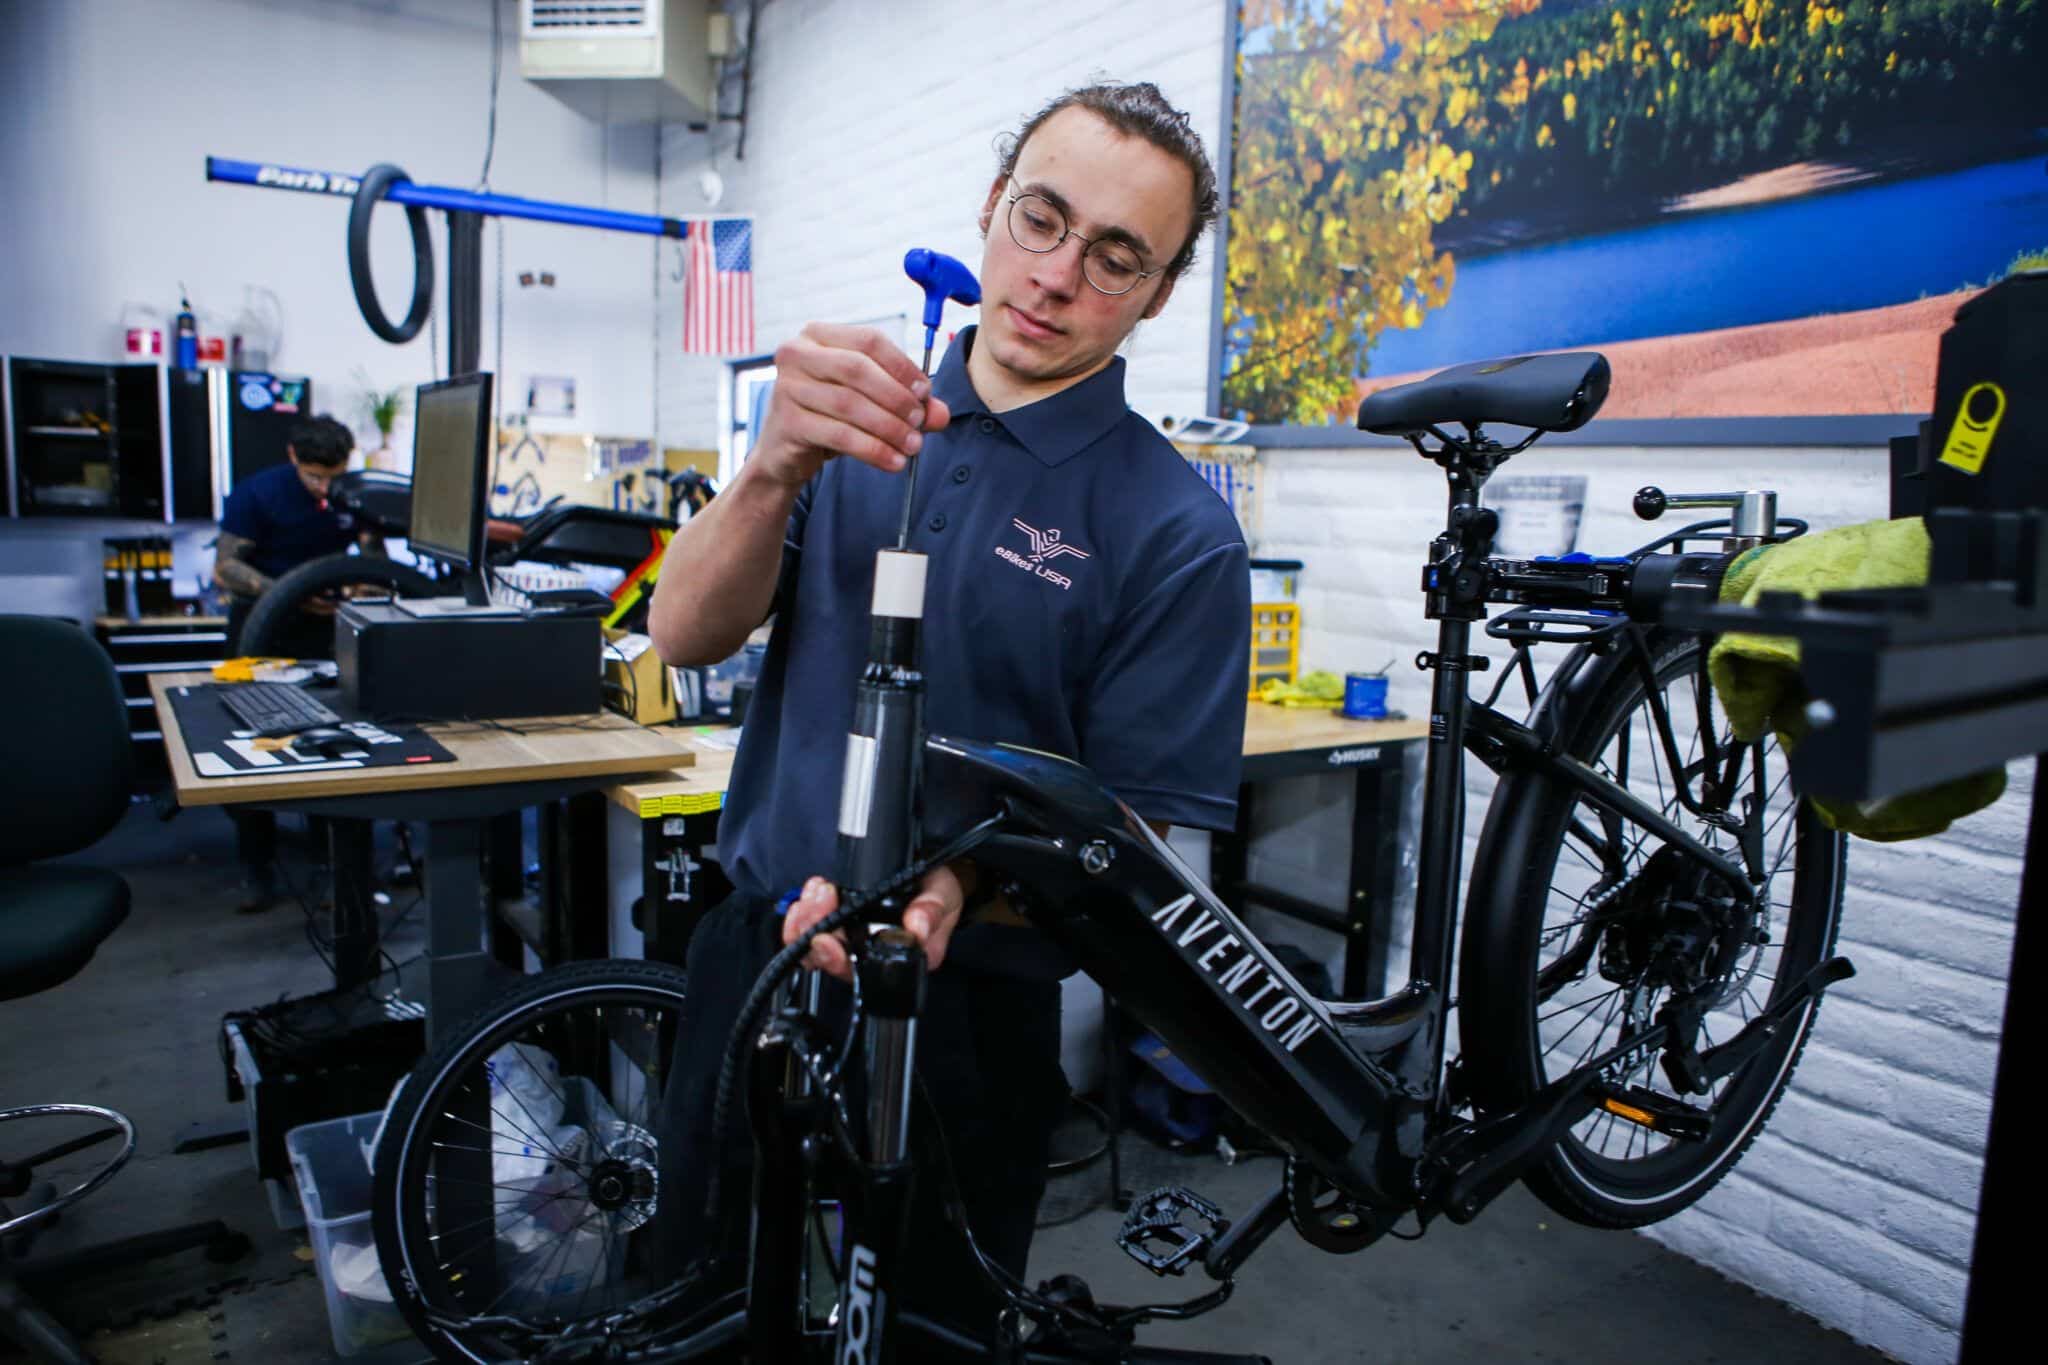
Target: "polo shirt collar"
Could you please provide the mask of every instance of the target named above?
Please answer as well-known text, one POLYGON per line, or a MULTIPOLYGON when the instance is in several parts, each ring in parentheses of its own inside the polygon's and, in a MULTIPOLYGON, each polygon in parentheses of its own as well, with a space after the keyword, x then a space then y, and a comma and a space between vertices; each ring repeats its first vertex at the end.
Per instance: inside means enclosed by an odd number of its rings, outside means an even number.
POLYGON ((993 414, 971 384, 966 363, 978 328, 968 327, 960 332, 933 378, 933 394, 946 404, 956 420, 969 413, 990 414, 1035 458, 1048 467, 1057 467, 1094 444, 1115 427, 1128 411, 1124 388, 1125 360, 1117 355, 1101 371, 1050 396, 1000 414, 993 414))

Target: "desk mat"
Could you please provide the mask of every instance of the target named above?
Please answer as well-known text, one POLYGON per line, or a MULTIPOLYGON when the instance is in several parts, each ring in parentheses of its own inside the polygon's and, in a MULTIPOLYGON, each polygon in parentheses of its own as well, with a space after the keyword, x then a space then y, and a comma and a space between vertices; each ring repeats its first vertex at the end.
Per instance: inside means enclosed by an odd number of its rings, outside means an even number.
POLYGON ((453 761, 454 755, 416 726, 407 725, 381 726, 349 716, 334 691, 315 693, 316 698, 342 716, 339 725, 364 741, 368 757, 329 758, 302 754, 289 747, 290 738, 262 739, 249 737, 233 714, 213 694, 215 684, 172 687, 167 693, 197 775, 207 779, 394 766, 453 761))

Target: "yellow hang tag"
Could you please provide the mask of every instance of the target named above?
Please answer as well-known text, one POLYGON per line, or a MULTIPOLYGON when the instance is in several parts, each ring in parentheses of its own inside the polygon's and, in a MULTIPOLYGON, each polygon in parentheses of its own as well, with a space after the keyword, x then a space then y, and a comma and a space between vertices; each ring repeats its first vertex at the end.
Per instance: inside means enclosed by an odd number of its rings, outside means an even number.
POLYGON ((1940 456, 1940 462, 1974 476, 1980 473, 2006 409, 2006 396, 1997 384, 1987 381, 1972 386, 1964 393, 1955 419, 1940 456))

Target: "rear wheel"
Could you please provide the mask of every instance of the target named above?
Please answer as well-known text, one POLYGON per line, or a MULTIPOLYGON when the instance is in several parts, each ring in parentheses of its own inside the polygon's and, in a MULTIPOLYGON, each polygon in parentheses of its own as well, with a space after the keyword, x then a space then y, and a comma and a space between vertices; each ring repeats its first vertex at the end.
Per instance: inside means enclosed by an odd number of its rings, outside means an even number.
MULTIPOLYGON (((1833 950, 1842 893, 1844 843, 1792 789, 1785 755, 1774 740, 1736 746, 1705 676, 1702 641, 1652 637, 1648 647, 1655 691, 1628 658, 1559 729, 1566 753, 1605 774, 1702 843, 1747 868, 1752 885, 1731 886, 1650 830, 1602 808, 1556 780, 1527 774, 1504 781, 1488 814, 1487 862, 1476 865, 1461 968, 1461 1027, 1473 1096, 1490 1112, 1511 1108, 1545 1084, 1648 1029, 1672 997, 1696 992, 1708 1006, 1691 1044, 1702 1052, 1724 1041, 1795 985, 1833 950), (1652 697, 1668 710, 1678 762, 1663 748, 1652 697), (1708 813, 1704 818, 1679 799, 1683 789, 1708 813)), ((1758 1133, 1788 1083, 1818 1007, 1809 1002, 1764 1050, 1703 1094, 1680 1094, 1664 1071, 1661 1051, 1632 1060, 1621 1082, 1691 1106, 1710 1121, 1704 1140, 1671 1138, 1601 1109, 1579 1124, 1526 1181, 1545 1202, 1570 1219, 1601 1227, 1634 1227, 1661 1220, 1695 1202, 1732 1167, 1758 1133)))
POLYGON ((679 969, 637 960, 574 964, 536 975, 455 1031, 412 1073, 386 1119, 376 1152, 373 1224, 381 1267, 408 1324, 443 1362, 522 1360, 562 1334, 616 1310, 657 1288, 653 1250, 662 1202, 702 1193, 661 1187, 661 1100, 673 1071, 685 977, 679 969))

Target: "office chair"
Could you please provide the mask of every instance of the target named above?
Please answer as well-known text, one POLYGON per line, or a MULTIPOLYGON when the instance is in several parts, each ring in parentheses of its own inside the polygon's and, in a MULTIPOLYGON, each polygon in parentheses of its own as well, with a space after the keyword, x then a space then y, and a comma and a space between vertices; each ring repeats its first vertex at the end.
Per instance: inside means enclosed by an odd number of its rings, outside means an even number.
MULTIPOLYGON (((0 614, 0 715, 8 722, 0 752, 0 1002, 53 988, 77 973, 128 914, 131 891, 121 876, 97 868, 39 863, 90 847, 117 823, 128 800, 132 758, 125 704, 111 659, 82 629, 66 621, 0 614)), ((232 1260, 248 1251, 248 1239, 217 1220, 137 1235, 102 1245, 39 1258, 26 1256, 28 1240, 59 1213, 111 1178, 134 1151, 134 1129, 123 1115, 94 1105, 49 1103, 0 1111, 0 1150, 18 1150, 22 1133, 51 1132, 44 1120, 57 1114, 96 1118, 107 1126, 16 1160, 0 1154, 0 1334, 57 1365, 84 1365, 88 1359, 70 1333, 28 1295, 39 1285, 70 1283, 82 1273, 202 1247, 214 1261, 232 1260), (98 1169, 60 1194, 36 1179, 36 1169, 119 1137, 120 1149, 98 1169)))

